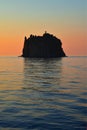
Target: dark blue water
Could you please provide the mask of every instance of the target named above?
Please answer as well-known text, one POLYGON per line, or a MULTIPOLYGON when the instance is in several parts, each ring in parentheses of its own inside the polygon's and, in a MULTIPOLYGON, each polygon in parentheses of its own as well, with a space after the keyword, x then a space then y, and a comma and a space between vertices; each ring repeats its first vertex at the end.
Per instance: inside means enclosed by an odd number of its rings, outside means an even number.
POLYGON ((45 59, 26 59, 19 57, 0 57, 0 130, 86 130, 87 128, 87 57, 71 57, 55 59, 43 60, 45 59))

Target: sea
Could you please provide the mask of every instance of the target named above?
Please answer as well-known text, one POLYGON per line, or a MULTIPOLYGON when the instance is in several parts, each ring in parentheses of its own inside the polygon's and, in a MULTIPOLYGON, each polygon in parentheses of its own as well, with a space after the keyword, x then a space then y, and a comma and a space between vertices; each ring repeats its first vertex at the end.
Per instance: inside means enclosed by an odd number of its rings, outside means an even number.
POLYGON ((16 56, 0 56, 0 130, 87 130, 87 56, 71 56, 63 58, 43 59, 24 58, 16 56))

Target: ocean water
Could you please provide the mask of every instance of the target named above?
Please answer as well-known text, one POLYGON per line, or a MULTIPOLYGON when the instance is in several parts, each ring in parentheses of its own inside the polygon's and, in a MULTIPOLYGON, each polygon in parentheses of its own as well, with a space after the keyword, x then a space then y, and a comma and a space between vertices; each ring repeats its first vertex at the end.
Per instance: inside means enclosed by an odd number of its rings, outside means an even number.
POLYGON ((7 57, 1 56, 0 59, 0 130, 87 130, 87 57, 75 57, 75 56, 63 58, 53 59, 31 59, 19 57, 7 57))

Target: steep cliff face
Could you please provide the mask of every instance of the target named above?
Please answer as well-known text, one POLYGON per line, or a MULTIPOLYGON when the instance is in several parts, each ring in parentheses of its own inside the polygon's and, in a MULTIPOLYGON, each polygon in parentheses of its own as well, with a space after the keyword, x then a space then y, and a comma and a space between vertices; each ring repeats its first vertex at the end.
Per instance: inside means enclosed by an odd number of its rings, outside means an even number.
POLYGON ((22 55, 23 57, 38 58, 52 58, 61 57, 65 57, 66 55, 63 50, 61 41, 59 41, 61 40, 52 35, 48 33, 44 33, 43 36, 37 36, 29 35, 31 36, 27 39, 25 36, 23 51, 22 50, 22 55))

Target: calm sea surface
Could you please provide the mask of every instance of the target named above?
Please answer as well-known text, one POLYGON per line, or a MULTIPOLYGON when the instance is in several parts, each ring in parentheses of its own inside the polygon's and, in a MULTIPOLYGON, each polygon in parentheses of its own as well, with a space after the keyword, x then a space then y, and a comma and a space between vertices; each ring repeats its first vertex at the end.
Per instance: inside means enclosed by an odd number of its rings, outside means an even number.
POLYGON ((0 57, 0 130, 87 130, 87 57, 71 57, 55 59, 44 60, 44 59, 26 59, 19 57, 6 57, 2 56, 4 57, 0 57))

